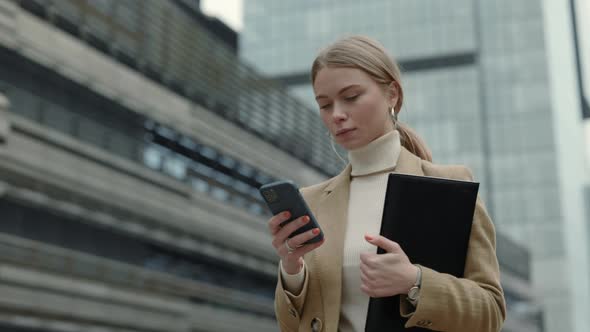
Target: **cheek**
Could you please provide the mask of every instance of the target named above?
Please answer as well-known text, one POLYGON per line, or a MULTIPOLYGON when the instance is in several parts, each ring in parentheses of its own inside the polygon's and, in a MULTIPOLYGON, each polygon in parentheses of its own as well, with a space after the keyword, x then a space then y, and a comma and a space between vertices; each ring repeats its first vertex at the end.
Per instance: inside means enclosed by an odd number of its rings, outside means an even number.
POLYGON ((323 123, 326 128, 329 128, 329 124, 330 116, 325 112, 321 110, 320 111, 320 117, 323 123))
POLYGON ((364 124, 371 125, 378 123, 381 123, 384 119, 385 108, 382 104, 373 100, 367 100, 358 104, 358 112, 355 112, 357 117, 357 121, 364 124))

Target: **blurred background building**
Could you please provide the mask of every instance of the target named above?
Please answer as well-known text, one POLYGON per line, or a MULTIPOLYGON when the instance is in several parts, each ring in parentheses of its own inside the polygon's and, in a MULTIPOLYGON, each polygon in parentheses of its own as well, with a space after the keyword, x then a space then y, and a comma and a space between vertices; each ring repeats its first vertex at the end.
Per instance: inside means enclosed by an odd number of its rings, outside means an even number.
POLYGON ((287 95, 281 85, 264 78, 236 60, 237 34, 217 20, 201 15, 197 2, 148 0, 86 1, 70 0, 0 1, 0 89, 2 96, 0 126, 0 329, 4 331, 277 331, 273 305, 277 263, 266 225, 268 215, 256 188, 276 178, 289 178, 303 185, 314 184, 339 170, 326 142, 312 145, 309 137, 321 135, 321 125, 311 112, 296 116, 302 104, 287 95))
MULTIPOLYGON (((0 0, 0 330, 10 331, 278 331, 272 306, 278 265, 265 224, 269 216, 257 191, 259 185, 281 178, 291 179, 303 187, 337 174, 343 166, 331 149, 314 105, 305 100, 312 90, 305 83, 309 65, 318 48, 326 45, 346 30, 332 30, 332 24, 358 21, 333 15, 344 13, 352 18, 366 10, 348 1, 338 2, 339 12, 330 13, 335 3, 304 1, 246 1, 246 30, 243 39, 220 21, 202 14, 198 0, 0 0), (262 49, 280 45, 261 63, 249 54, 248 43, 262 49), (306 12, 303 5, 324 10, 306 12), (288 11, 295 17, 282 19, 288 11), (256 70, 244 62, 257 64, 256 70)), ((364 2, 374 18, 390 11, 395 19, 371 20, 366 26, 340 26, 353 32, 369 34, 385 43, 404 64, 407 102, 403 117, 429 141, 438 162, 466 163, 475 170, 498 228, 498 251, 509 310, 505 331, 553 331, 555 317, 564 317, 559 330, 569 330, 571 305, 570 261, 564 262, 562 275, 550 269, 563 266, 538 264, 543 254, 550 263, 568 257, 562 239, 567 216, 556 193, 547 188, 565 183, 559 177, 554 130, 549 120, 558 104, 548 107, 549 92, 543 38, 538 36, 540 6, 534 1, 512 15, 507 1, 492 7, 504 20, 485 31, 483 13, 492 10, 463 0, 451 8, 414 1, 364 2), (378 33, 378 21, 391 25, 386 35, 378 33), (523 124, 531 119, 545 131, 541 133, 523 124), (535 162, 525 173, 509 167, 535 162), (393 31, 412 26, 407 37, 393 31), (496 92, 488 86, 512 86, 496 92), (552 242, 545 248, 530 242, 552 242), (482 42, 491 33, 494 43, 482 42), (428 35, 422 44, 411 42, 428 35), (559 226, 554 234, 549 222, 559 226), (514 126, 529 131, 522 135, 514 126), (498 93, 510 100, 497 100, 498 93)))
MULTIPOLYGON (((318 51, 340 37, 352 34, 364 34, 380 40, 402 66, 402 84, 405 89, 404 108, 399 118, 416 129, 432 149, 435 162, 467 164, 481 183, 482 194, 499 232, 524 245, 531 251, 533 286, 542 303, 546 331, 587 331, 590 309, 588 227, 583 191, 588 176, 584 161, 583 115, 584 107, 579 101, 574 49, 574 1, 499 1, 455 0, 451 2, 424 0, 350 0, 292 1, 248 0, 244 6, 244 29, 240 39, 240 56, 264 74, 281 81, 311 107, 317 109, 309 79, 310 66, 318 51)), ((525 308, 513 302, 509 294, 508 306, 512 313, 525 308)), ((529 311, 538 310, 534 304, 529 311)))

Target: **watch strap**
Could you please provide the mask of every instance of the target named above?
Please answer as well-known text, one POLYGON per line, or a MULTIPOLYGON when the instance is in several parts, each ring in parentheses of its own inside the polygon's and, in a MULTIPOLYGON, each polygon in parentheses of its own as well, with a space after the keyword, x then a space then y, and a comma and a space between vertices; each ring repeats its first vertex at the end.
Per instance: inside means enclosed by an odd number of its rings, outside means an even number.
POLYGON ((416 306, 419 298, 419 293, 421 285, 422 279, 422 271, 420 266, 416 264, 413 264, 418 268, 416 280, 414 284, 408 293, 406 297, 407 301, 409 301, 412 305, 416 306), (411 294, 416 294, 414 298, 413 298, 409 296, 411 294))

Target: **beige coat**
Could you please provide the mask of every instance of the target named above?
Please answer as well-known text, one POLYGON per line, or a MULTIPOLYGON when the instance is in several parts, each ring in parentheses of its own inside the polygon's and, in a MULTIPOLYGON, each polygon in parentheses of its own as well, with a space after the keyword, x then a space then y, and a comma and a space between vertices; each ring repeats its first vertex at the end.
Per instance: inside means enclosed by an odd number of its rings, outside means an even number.
MULTIPOLYGON (((499 331, 505 318, 505 302, 500 282, 499 267, 495 251, 495 230, 482 201, 478 198, 474 215, 464 275, 461 279, 423 267, 422 284, 419 304, 411 317, 407 322, 406 327, 422 327, 437 331, 476 332, 499 331)), ((297 296, 284 290, 279 273, 275 296, 275 313, 282 332, 317 331, 336 332, 338 328, 341 304, 342 264, 349 195, 351 166, 349 164, 339 175, 324 182, 301 190, 302 194, 323 230, 326 239, 324 244, 304 257, 306 263, 305 282, 301 293, 297 296)), ((424 161, 402 148, 395 172, 400 173, 464 180, 473 180, 470 172, 465 166, 443 166, 424 161)), ((406 300, 402 300, 401 315, 409 315, 413 309, 406 300)))

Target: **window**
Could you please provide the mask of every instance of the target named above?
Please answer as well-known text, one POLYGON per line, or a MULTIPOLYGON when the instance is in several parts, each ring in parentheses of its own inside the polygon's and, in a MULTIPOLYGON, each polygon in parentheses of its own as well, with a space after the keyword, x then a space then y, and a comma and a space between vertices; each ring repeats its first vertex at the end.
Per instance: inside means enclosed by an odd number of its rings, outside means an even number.
POLYGON ((251 186, 241 181, 235 181, 234 184, 234 189, 239 192, 249 195, 251 186))
POLYGON ((222 201, 226 201, 229 199, 230 195, 228 191, 222 188, 218 187, 214 187, 211 192, 212 197, 218 200, 222 201))
POLYGON ((94 145, 101 147, 105 145, 107 134, 108 129, 106 127, 99 123, 84 117, 78 117, 78 136, 83 140, 94 145))
POLYGON ((200 153, 200 154, 209 159, 214 160, 215 160, 217 156, 217 152, 212 148, 205 146, 201 148, 200 153))
POLYGON ((224 155, 219 158, 219 162, 224 166, 230 169, 234 168, 237 163, 234 159, 228 156, 227 156, 224 155))
POLYGON ((190 138, 186 137, 183 136, 179 141, 179 144, 184 147, 190 150, 196 150, 198 149, 198 145, 195 141, 190 138))
POLYGON ((176 138, 176 132, 173 130, 166 127, 161 126, 157 126, 156 128, 156 132, 157 134, 170 140, 175 140, 176 138))
POLYGON ((251 167, 245 164, 240 164, 238 168, 238 173, 239 173, 244 176, 249 178, 253 177, 254 172, 255 172, 254 168, 251 167))
POLYGON ((216 171, 213 176, 214 179, 220 183, 224 185, 229 187, 233 186, 234 182, 234 179, 231 177, 223 173, 216 171))
POLYGON ((108 137, 109 141, 109 150, 122 157, 133 160, 137 160, 137 148, 140 143, 131 137, 121 134, 117 132, 111 132, 108 137))
POLYGON ((260 173, 258 173, 255 178, 257 182, 261 184, 265 184, 271 182, 272 180, 270 177, 264 174, 260 173))
POLYGON ((259 204, 255 203, 251 203, 249 207, 249 211, 254 214, 261 215, 263 214, 265 210, 263 210, 262 206, 259 204))
POLYGON ((201 175, 205 177, 209 177, 209 178, 213 177, 213 176, 216 171, 213 169, 203 164, 199 163, 193 163, 191 168, 196 172, 201 175))
POLYGON ((24 90, 15 87, 11 87, 7 92, 7 95, 11 103, 11 110, 15 113, 21 115, 34 121, 39 121, 41 112, 41 99, 38 97, 24 90))
POLYGON ((180 157, 176 157, 168 156, 164 161, 163 167, 163 171, 168 174, 176 178, 181 180, 186 177, 186 168, 187 164, 185 160, 181 159, 180 157))
POLYGON ((190 179, 190 182, 192 187, 195 191, 203 193, 207 193, 209 190, 210 186, 208 182, 202 179, 193 177, 193 178, 190 179))
POLYGON ((241 208, 245 208, 247 205, 247 200, 240 196, 234 195, 232 198, 232 203, 237 207, 241 208))
POLYGON ((158 149, 157 148, 148 146, 144 150, 144 164, 150 168, 157 170, 159 170, 162 166, 162 158, 163 160, 162 152, 158 149))

